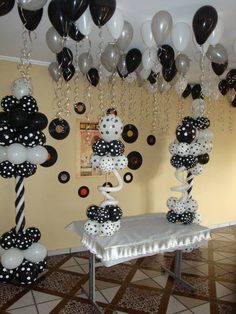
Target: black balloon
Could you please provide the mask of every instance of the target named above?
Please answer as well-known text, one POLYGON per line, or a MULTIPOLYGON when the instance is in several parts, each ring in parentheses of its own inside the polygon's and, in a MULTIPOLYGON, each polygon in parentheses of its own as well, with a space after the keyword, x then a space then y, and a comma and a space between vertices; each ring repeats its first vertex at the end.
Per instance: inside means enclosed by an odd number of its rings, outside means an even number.
POLYGON ((25 260, 16 270, 16 280, 21 284, 31 284, 37 279, 39 272, 39 268, 37 264, 36 263, 32 263, 28 261, 25 260))
POLYGON ((36 242, 35 243, 39 241, 41 237, 41 233, 39 229, 35 227, 30 227, 26 229, 26 233, 29 238, 31 238, 32 242, 36 242))
POLYGON ((104 156, 108 154, 109 150, 109 144, 104 140, 99 138, 92 146, 92 149, 95 155, 104 156))
POLYGON ((73 64, 68 65, 65 69, 64 67, 62 70, 64 79, 66 80, 64 81, 68 81, 71 80, 74 75, 75 71, 75 68, 73 64))
POLYGON ((11 11, 14 6, 15 2, 15 0, 0 0, 0 16, 1 16, 5 15, 11 11))
POLYGON ((15 109, 8 113, 8 120, 11 125, 17 128, 20 128, 26 126, 28 123, 28 113, 24 111, 19 108, 15 108, 15 109))
POLYGON ((61 52, 60 51, 57 55, 57 60, 59 65, 62 69, 67 68, 71 63, 72 65, 73 58, 73 54, 71 50, 69 48, 65 47, 64 47, 61 52))
POLYGON ((43 272, 47 265, 47 262, 45 258, 44 260, 36 263, 36 264, 38 267, 38 269, 39 273, 43 272))
POLYGON ((90 11, 91 15, 93 20, 95 24, 96 25, 100 27, 106 24, 110 19, 113 15, 115 11, 116 7, 116 0, 90 0, 90 5, 89 3, 90 11))
POLYGON ((166 217, 169 222, 174 223, 178 221, 179 217, 178 213, 177 215, 173 210, 169 210, 171 211, 168 211, 166 217))
POLYGON ((202 164, 207 164, 209 161, 209 154, 205 153, 205 154, 200 155, 199 154, 197 158, 199 163, 202 164))
POLYGON ((38 112, 35 113, 30 115, 29 120, 29 125, 37 130, 39 130, 41 131, 47 127, 48 121, 47 117, 42 113, 38 112))
POLYGON ((188 170, 192 168, 196 165, 198 160, 197 159, 195 156, 189 155, 184 157, 183 158, 183 166, 188 170))
POLYGON ((233 69, 228 72, 226 77, 227 83, 229 87, 229 88, 233 88, 236 82, 236 69, 233 69))
POLYGON ((1 101, 1 106, 5 112, 8 112, 12 110, 17 106, 19 105, 19 101, 16 97, 9 95, 11 96, 5 96, 1 101))
POLYGON ((124 151, 124 145, 121 141, 117 140, 114 140, 109 142, 109 151, 112 157, 113 156, 118 156, 123 155, 124 151))
POLYGON ((162 74, 165 81, 168 82, 172 81, 175 76, 177 73, 177 69, 175 65, 175 62, 173 62, 171 66, 168 68, 162 67, 162 74))
POLYGON ((0 176, 2 176, 4 178, 10 178, 14 176, 14 170, 15 172, 14 166, 11 162, 7 161, 4 161, 0 163, 0 176))
POLYGON ((158 50, 158 57, 162 66, 167 68, 171 67, 172 63, 174 62, 175 56, 174 51, 172 47, 168 45, 162 45, 158 50))
POLYGON ((192 90, 190 83, 189 85, 188 83, 185 89, 182 94, 182 97, 185 98, 186 98, 191 94, 192 90))
POLYGON ((15 269, 8 269, 3 267, 1 263, 0 264, 0 283, 6 283, 11 281, 15 276, 15 269))
POLYGON ((201 85, 199 84, 195 84, 192 88, 192 98, 194 99, 203 98, 201 91, 201 85))
POLYGON ((192 25, 196 40, 199 45, 203 45, 206 41, 212 32, 214 30, 218 20, 218 16, 217 12, 214 7, 207 5, 202 7, 196 12, 194 16, 192 25))
POLYGON ((24 232, 19 233, 16 235, 15 244, 14 246, 17 248, 19 248, 21 250, 25 250, 30 247, 33 241, 32 240, 31 236, 27 234, 27 233, 23 231, 24 232))
POLYGON ((22 22, 26 29, 30 31, 34 31, 36 29, 40 22, 42 18, 43 14, 43 8, 34 11, 28 10, 23 9, 22 7, 18 6, 18 12, 22 22))
POLYGON ((15 165, 15 176, 19 176, 27 178, 27 177, 31 176, 36 172, 37 168, 37 166, 27 161, 23 162, 25 163, 15 165))
POLYGON ((194 213, 192 213, 187 211, 183 213, 184 214, 179 215, 179 220, 184 224, 191 224, 193 222, 194 218, 194 213))
POLYGON ((64 0, 53 0, 49 3, 48 10, 48 15, 51 22, 54 27, 57 31, 62 37, 66 37, 68 32, 68 25, 69 21, 65 13, 65 5, 66 1, 64 0))
POLYGON ((178 168, 182 167, 184 164, 183 165, 184 159, 184 157, 177 155, 173 155, 171 158, 170 162, 173 167, 178 168))
POLYGON ((220 64, 212 62, 212 64, 211 62, 212 68, 216 75, 220 76, 221 75, 224 73, 228 65, 228 61, 227 60, 224 64, 220 64))
POLYGON ((46 140, 45 134, 42 132, 32 127, 28 127, 28 126, 26 127, 18 133, 18 142, 27 147, 34 147, 38 145, 42 145, 45 144, 46 140))
POLYGON ((11 144, 13 144, 14 141, 15 143, 15 136, 16 138, 15 129, 11 127, 8 127, 10 126, 4 124, 0 124, 0 145, 3 146, 7 146, 11 144))
POLYGON ((190 144, 195 138, 196 136, 196 130, 194 126, 192 124, 188 123, 184 123, 184 124, 178 126, 176 130, 176 137, 179 142, 182 142, 190 144))
POLYGON ((0 112, 0 125, 7 124, 8 122, 8 113, 6 112, 0 112))
POLYGON ((151 85, 152 83, 152 85, 156 83, 158 74, 152 71, 151 72, 147 79, 148 80, 151 85))
POLYGON ((16 238, 16 236, 15 232, 9 231, 10 232, 6 232, 1 236, 0 240, 0 244, 2 248, 6 250, 9 249, 14 246, 16 238))
POLYGON ((84 39, 85 37, 79 30, 75 24, 71 22, 69 24, 68 30, 68 34, 74 41, 78 42, 84 39))
POLYGON ((142 58, 142 54, 139 49, 136 48, 130 49, 126 55, 126 66, 129 73, 131 73, 136 70, 139 65, 141 62, 142 58))
POLYGON ((92 85, 96 87, 99 82, 99 74, 97 69, 95 68, 91 68, 88 72, 86 76, 88 80, 92 85))
POLYGON ((75 21, 84 13, 88 6, 89 2, 89 0, 65 0, 65 13, 68 19, 72 21, 75 21))
POLYGON ((98 206, 94 205, 93 205, 88 208, 87 209, 86 214, 89 219, 93 220, 97 220, 97 211, 99 208, 98 206))
POLYGON ((109 213, 109 220, 113 221, 114 222, 120 220, 123 214, 122 209, 119 207, 115 205, 108 205, 107 204, 106 209, 108 209, 109 213))
POLYGON ((233 107, 236 107, 236 96, 233 101, 231 103, 233 107))
POLYGON ((30 114, 34 113, 38 111, 38 108, 37 103, 34 97, 32 96, 26 96, 28 95, 24 96, 20 99, 20 105, 22 109, 22 110, 30 114))
POLYGON ((218 88, 221 94, 224 96, 226 95, 229 89, 229 87, 228 83, 226 79, 224 79, 220 81, 218 85, 218 88))

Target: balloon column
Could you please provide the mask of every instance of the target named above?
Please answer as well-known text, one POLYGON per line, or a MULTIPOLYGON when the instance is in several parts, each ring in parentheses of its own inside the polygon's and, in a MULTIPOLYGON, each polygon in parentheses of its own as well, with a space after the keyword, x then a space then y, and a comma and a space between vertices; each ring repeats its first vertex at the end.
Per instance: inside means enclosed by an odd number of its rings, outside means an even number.
POLYGON ((48 124, 47 117, 42 113, 38 112, 38 106, 36 101, 31 95, 31 86, 26 79, 22 78, 13 81, 11 90, 13 95, 5 96, 1 101, 1 106, 3 110, 0 114, 0 175, 4 178, 10 178, 15 177, 16 181, 16 199, 15 203, 16 211, 16 215, 15 220, 16 226, 1 236, 0 243, 2 250, 0 269, 0 282, 6 283, 10 281, 14 278, 21 284, 30 284, 37 279, 39 273, 43 271, 46 265, 45 258, 47 254, 46 248, 38 242, 41 238, 41 234, 38 228, 32 227, 25 229, 26 222, 24 212, 25 203, 24 200, 24 187, 23 180, 35 174, 38 165, 46 161, 48 153, 44 145, 46 141, 46 137, 42 131, 48 124))
POLYGON ((118 201, 108 193, 112 192, 116 192, 121 190, 123 186, 123 181, 118 171, 126 168, 128 164, 127 158, 124 154, 124 145, 119 139, 123 130, 123 125, 115 110, 109 109, 106 115, 101 118, 99 122, 99 131, 101 138, 97 139, 93 146, 93 154, 91 158, 92 167, 98 169, 104 173, 113 173, 118 181, 118 185, 114 187, 103 186, 99 186, 98 189, 105 198, 103 202, 98 206, 94 205, 89 207, 87 210, 87 217, 90 219, 85 223, 84 228, 88 234, 93 235, 112 236, 120 227, 120 220, 122 216, 122 210, 118 205, 118 201))
POLYGON ((204 116, 205 111, 206 109, 204 99, 198 98, 192 101, 192 117, 184 117, 181 124, 176 128, 176 141, 170 145, 169 150, 172 156, 170 161, 172 166, 176 168, 175 174, 178 181, 183 185, 174 187, 170 190, 182 193, 181 198, 171 197, 167 200, 167 206, 169 210, 167 214, 167 220, 172 223, 180 223, 184 224, 199 223, 201 222, 201 215, 197 212, 198 206, 197 201, 192 198, 192 182, 194 177, 202 173, 203 169, 203 165, 207 164, 209 160, 209 153, 212 149, 213 132, 209 129, 210 123, 208 118, 204 116))

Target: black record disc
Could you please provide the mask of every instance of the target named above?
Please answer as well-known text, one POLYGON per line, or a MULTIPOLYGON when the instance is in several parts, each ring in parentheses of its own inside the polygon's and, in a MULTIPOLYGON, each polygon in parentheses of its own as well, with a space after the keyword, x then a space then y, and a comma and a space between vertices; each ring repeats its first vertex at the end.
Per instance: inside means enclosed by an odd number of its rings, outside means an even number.
POLYGON ((125 125, 123 129, 122 136, 123 140, 128 143, 132 143, 136 141, 138 137, 138 130, 135 126, 131 124, 126 124, 128 125, 125 125))
POLYGON ((52 146, 48 145, 44 145, 45 149, 46 148, 48 152, 48 157, 46 161, 44 163, 40 164, 41 166, 45 167, 49 167, 53 166, 56 162, 58 157, 57 151, 52 146))
POLYGON ((153 145, 156 143, 156 137, 154 135, 150 135, 147 137, 147 141, 148 145, 152 146, 153 145))
POLYGON ((84 103, 80 102, 76 103, 74 105, 74 110, 77 114, 81 114, 85 113, 86 109, 86 107, 84 103))
POLYGON ((78 195, 82 198, 86 198, 89 194, 89 188, 86 186, 81 186, 78 191, 78 195))
POLYGON ((65 184, 63 183, 67 183, 70 179, 70 175, 67 171, 63 171, 59 173, 58 178, 59 182, 65 184))
POLYGON ((49 132, 51 136, 55 139, 60 140, 65 139, 68 135, 70 131, 70 129, 69 125, 67 121, 63 119, 59 119, 57 118, 53 120, 52 120, 49 125, 49 132))
POLYGON ((133 180, 133 174, 129 172, 128 172, 124 174, 123 179, 125 183, 131 183, 133 180))
POLYGON ((136 151, 133 151, 129 153, 127 157, 128 159, 128 167, 133 170, 136 170, 141 167, 142 163, 143 160, 141 155, 140 153, 136 151))

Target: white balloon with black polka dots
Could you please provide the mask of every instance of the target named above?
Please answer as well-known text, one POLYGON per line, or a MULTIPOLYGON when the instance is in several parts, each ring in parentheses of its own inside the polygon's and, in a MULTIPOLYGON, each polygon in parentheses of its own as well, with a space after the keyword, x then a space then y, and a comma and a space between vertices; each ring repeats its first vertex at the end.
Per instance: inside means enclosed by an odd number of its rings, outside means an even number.
POLYGON ((190 169, 191 174, 194 175, 200 175, 203 171, 204 168, 203 165, 202 165, 198 163, 196 165, 190 169))
POLYGON ((202 221, 202 217, 201 213, 197 212, 196 214, 195 212, 195 216, 193 222, 193 223, 198 224, 200 224, 202 221))
POLYGON ((114 114, 109 114, 104 116, 100 119, 98 127, 100 135, 104 140, 109 142, 115 140, 119 139, 122 134, 123 128, 123 124, 120 118, 114 114))
POLYGON ((171 155, 175 155, 177 153, 178 143, 171 143, 169 146, 169 151, 171 155))
POLYGON ((185 205, 185 201, 184 201, 180 199, 178 199, 178 201, 176 203, 175 207, 173 209, 176 214, 183 214, 185 211, 186 210, 185 205))
POLYGON ((97 169, 99 169, 100 159, 101 161, 101 156, 96 155, 92 155, 91 158, 91 162, 92 168, 97 169))
POLYGON ((116 233, 120 228, 121 226, 121 222, 119 219, 118 221, 112 222, 114 227, 116 233))
POLYGON ((102 172, 107 173, 109 173, 113 171, 114 169, 114 162, 112 157, 108 156, 105 156, 100 159, 99 168, 102 172))
POLYGON ((197 201, 191 198, 188 198, 185 203, 186 210, 192 213, 195 213, 197 211, 198 207, 198 205, 197 201))
POLYGON ((102 223, 100 229, 101 235, 106 236, 111 236, 117 231, 113 222, 109 221, 105 221, 107 222, 102 223))
POLYGON ((190 145, 187 143, 183 143, 185 142, 181 143, 178 144, 176 154, 182 156, 188 156, 189 154, 190 149, 190 145))
POLYGON ((90 235, 98 235, 100 232, 100 225, 97 221, 91 220, 87 220, 84 225, 84 228, 86 232, 90 235))
POLYGON ((189 147, 189 154, 193 156, 197 156, 201 154, 201 144, 197 141, 198 142, 191 143, 189 147))
POLYGON ((115 169, 120 170, 122 170, 126 168, 128 164, 128 160, 126 156, 125 155, 121 155, 123 156, 112 157, 114 162, 114 165, 115 169))
POLYGON ((167 200, 167 206, 169 210, 174 210, 178 201, 178 198, 176 197, 169 197, 167 200))

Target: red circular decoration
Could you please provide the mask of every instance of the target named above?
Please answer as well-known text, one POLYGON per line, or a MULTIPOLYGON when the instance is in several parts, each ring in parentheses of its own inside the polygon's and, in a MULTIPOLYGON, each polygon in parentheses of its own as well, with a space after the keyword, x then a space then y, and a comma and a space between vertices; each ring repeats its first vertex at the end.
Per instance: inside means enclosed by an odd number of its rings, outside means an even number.
POLYGON ((78 195, 83 198, 87 197, 89 194, 89 188, 86 186, 81 186, 78 191, 78 195))

